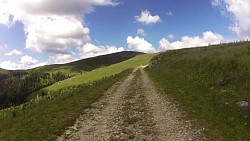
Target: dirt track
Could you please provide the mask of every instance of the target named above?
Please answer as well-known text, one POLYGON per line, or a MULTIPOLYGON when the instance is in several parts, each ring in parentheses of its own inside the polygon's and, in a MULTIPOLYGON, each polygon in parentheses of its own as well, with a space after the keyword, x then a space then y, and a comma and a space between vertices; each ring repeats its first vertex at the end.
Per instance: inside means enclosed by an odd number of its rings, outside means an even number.
POLYGON ((194 120, 184 120, 185 114, 180 109, 176 103, 168 97, 161 94, 161 91, 157 90, 143 68, 138 68, 124 80, 121 81, 112 86, 109 90, 105 92, 104 96, 92 105, 91 108, 86 110, 85 114, 81 115, 73 127, 66 131, 64 135, 58 138, 59 141, 65 140, 98 141, 111 141, 115 140, 119 141, 122 140, 126 141, 130 140, 167 141, 173 141, 204 140, 202 133, 202 129, 197 127, 194 120))

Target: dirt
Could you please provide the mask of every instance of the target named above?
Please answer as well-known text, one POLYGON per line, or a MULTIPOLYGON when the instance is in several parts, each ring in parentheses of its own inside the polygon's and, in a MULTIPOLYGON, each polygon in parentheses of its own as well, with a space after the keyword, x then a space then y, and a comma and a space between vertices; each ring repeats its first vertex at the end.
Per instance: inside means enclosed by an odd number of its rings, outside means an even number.
POLYGON ((206 140, 202 132, 204 129, 198 126, 196 120, 187 120, 185 113, 181 109, 178 104, 166 95, 164 95, 162 91, 156 88, 153 83, 144 70, 144 68, 137 68, 124 80, 122 80, 111 87, 99 100, 92 104, 91 108, 85 110, 85 113, 78 118, 74 126, 69 128, 62 136, 57 139, 58 141, 67 140, 73 141, 77 140, 84 141, 155 141, 173 141, 206 140))

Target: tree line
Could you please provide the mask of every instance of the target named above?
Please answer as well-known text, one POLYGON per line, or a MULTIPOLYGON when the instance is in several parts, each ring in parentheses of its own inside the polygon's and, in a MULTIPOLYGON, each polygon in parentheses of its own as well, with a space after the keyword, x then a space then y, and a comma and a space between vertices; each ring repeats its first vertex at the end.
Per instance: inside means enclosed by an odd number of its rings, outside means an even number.
POLYGON ((64 74, 60 71, 59 71, 55 73, 37 72, 33 72, 29 73, 29 72, 22 71, 20 72, 12 72, 8 74, 0 74, 0 109, 8 108, 9 107, 19 105, 25 102, 27 97, 32 93, 37 91, 56 82, 69 78, 69 76, 64 74))

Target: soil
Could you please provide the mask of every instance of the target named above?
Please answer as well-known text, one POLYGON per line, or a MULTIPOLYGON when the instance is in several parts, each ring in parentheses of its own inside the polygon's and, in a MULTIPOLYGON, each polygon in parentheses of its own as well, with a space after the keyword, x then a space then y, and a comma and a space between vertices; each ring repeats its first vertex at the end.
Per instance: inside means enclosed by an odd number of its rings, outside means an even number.
POLYGON ((85 110, 85 113, 78 118, 74 126, 69 128, 62 136, 57 139, 59 141, 68 140, 73 141, 77 140, 84 141, 175 141, 206 140, 206 139, 203 133, 204 128, 202 128, 198 125, 196 120, 188 120, 185 115, 185 113, 176 102, 163 93, 158 87, 156 88, 152 80, 148 76, 143 67, 135 69, 127 78, 118 82, 110 88, 104 94, 99 100, 92 104, 91 108, 85 110))

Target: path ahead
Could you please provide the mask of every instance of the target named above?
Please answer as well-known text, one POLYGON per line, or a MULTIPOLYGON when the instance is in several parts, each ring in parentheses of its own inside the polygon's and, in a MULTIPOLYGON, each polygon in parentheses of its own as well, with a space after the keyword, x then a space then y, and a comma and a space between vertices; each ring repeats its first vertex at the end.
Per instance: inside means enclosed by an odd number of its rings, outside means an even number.
POLYGON ((191 120, 191 121, 184 120, 184 114, 180 109, 176 103, 166 96, 162 95, 160 91, 155 88, 152 82, 146 73, 143 68, 138 68, 124 80, 122 80, 114 85, 105 93, 103 97, 93 104, 92 104, 91 108, 86 110, 85 114, 81 115, 74 126, 67 130, 64 135, 57 139, 60 141, 65 140, 96 141, 118 141, 122 140, 127 141, 132 140, 138 141, 142 140, 151 141, 177 141, 200 140, 204 140, 201 132, 202 130, 195 125, 195 121, 191 120))

